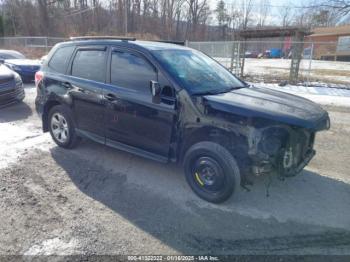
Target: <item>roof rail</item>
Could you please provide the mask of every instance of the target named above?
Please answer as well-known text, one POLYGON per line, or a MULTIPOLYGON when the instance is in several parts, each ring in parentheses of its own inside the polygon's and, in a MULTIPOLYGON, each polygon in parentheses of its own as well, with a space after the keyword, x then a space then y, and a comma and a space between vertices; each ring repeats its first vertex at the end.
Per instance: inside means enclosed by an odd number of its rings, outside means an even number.
POLYGON ((185 46, 185 42, 183 41, 178 41, 164 40, 155 40, 155 42, 168 43, 179 45, 185 46))
POLYGON ((80 36, 78 37, 70 37, 70 40, 74 41, 87 40, 114 40, 131 41, 136 41, 136 38, 127 37, 111 36, 80 36))

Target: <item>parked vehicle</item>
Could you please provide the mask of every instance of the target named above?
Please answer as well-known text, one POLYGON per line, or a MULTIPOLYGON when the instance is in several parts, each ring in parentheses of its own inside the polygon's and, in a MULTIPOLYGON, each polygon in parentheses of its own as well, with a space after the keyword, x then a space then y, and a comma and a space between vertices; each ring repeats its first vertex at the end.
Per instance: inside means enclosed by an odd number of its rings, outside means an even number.
POLYGON ((257 58, 259 54, 257 51, 246 51, 245 54, 245 58, 257 58))
POLYGON ((2 63, 7 59, 25 59, 25 56, 21 53, 17 51, 13 50, 0 50, 0 63, 2 63))
POLYGON ((39 70, 41 65, 40 61, 36 60, 24 59, 8 59, 4 61, 4 65, 5 65, 11 69, 19 74, 24 82, 33 82, 34 80, 35 73, 39 70))
POLYGON ((283 57, 283 54, 282 49, 278 48, 271 48, 270 51, 269 58, 279 58, 283 57))
POLYGON ((252 173, 258 175, 276 172, 281 176, 291 176, 299 173, 315 154, 313 147, 316 132, 330 128, 330 122, 327 112, 316 104, 306 99, 292 95, 259 87, 250 86, 236 77, 213 59, 198 51, 174 44, 128 40, 79 38, 72 41, 58 44, 50 52, 41 69, 36 75, 37 96, 36 107, 42 119, 44 133, 49 131, 54 141, 61 147, 70 148, 76 146, 82 136, 103 144, 161 162, 175 162, 183 164, 187 182, 196 194, 207 201, 218 203, 228 199, 237 187, 248 182, 247 175, 252 173))
POLYGON ((5 66, 4 65, 0 65, 0 107, 3 107, 13 103, 22 101, 24 99, 25 95, 22 80, 20 76, 15 72, 14 72, 5 66))

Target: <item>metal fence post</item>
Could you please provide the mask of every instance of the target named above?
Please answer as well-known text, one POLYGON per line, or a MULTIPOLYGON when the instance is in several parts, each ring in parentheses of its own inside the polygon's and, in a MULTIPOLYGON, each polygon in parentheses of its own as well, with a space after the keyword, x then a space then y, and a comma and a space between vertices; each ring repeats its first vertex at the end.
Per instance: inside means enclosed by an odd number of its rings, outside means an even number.
POLYGON ((314 43, 312 43, 311 46, 309 61, 308 74, 308 84, 310 84, 311 72, 312 65, 313 53, 314 47, 314 43))
POLYGON ((45 48, 47 54, 48 51, 48 37, 46 37, 45 40, 45 48))

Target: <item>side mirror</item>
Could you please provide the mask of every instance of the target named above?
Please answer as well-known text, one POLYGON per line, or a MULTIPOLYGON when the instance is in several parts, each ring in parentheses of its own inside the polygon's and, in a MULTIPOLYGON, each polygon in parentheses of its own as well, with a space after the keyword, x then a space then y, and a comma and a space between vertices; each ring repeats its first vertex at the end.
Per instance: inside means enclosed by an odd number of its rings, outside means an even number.
POLYGON ((150 81, 150 87, 151 93, 154 98, 156 97, 160 97, 159 96, 161 92, 161 88, 160 84, 156 81, 152 81, 154 80, 150 81))

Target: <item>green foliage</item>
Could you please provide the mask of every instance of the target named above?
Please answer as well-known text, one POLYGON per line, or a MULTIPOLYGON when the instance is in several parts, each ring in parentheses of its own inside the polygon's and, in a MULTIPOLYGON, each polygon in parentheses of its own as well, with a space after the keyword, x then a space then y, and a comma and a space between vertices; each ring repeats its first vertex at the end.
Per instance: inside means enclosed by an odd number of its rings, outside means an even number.
POLYGON ((219 0, 217 3, 217 5, 215 11, 218 22, 220 26, 224 24, 228 21, 228 15, 225 3, 223 0, 219 0))

